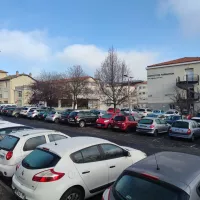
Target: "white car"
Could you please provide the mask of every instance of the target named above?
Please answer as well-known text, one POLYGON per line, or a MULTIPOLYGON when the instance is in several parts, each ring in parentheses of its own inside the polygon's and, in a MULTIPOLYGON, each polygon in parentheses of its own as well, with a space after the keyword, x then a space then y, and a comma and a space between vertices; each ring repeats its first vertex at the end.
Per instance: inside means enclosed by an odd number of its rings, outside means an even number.
POLYGON ((17 196, 22 199, 31 200, 82 200, 91 197, 105 189, 114 182, 124 169, 142 159, 146 157, 146 154, 138 150, 132 148, 120 146, 103 139, 91 137, 74 137, 69 139, 56 142, 56 146, 54 143, 45 144, 40 146, 24 159, 18 166, 12 181, 12 188, 17 196))
POLYGON ((142 109, 138 109, 138 113, 139 113, 141 117, 145 117, 149 114, 152 113, 152 110, 147 108, 140 108, 142 109))
POLYGON ((23 108, 22 108, 20 112, 20 116, 26 117, 28 113, 31 109, 38 109, 35 107, 25 107, 23 108))
POLYGON ((67 139, 69 136, 53 130, 37 129, 34 129, 30 130, 26 130, 15 132, 5 136, 3 140, 0 143, 0 174, 3 176, 8 177, 12 177, 16 169, 17 164, 20 162, 38 146, 46 143, 62 139, 67 139))
POLYGON ((5 121, 1 121, 3 122, 0 122, 0 141, 8 134, 10 134, 12 132, 21 131, 19 130, 33 129, 33 127, 31 127, 19 124, 9 122, 5 121))
POLYGON ((179 115, 179 112, 176 110, 172 110, 174 109, 170 110, 169 110, 166 112, 164 114, 165 117, 175 115, 179 115))
POLYGON ((59 122, 61 118, 61 111, 52 111, 46 116, 45 121, 56 122, 54 123, 59 123, 59 122))
POLYGON ((37 118, 40 111, 43 111, 40 109, 36 109, 32 108, 32 110, 31 108, 27 115, 27 118, 32 119, 36 119, 37 118))

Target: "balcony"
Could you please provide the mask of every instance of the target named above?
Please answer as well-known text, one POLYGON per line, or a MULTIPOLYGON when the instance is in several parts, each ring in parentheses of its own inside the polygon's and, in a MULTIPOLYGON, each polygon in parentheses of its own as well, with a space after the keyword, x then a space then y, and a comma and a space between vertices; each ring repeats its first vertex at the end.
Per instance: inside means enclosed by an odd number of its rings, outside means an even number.
POLYGON ((182 89, 187 90, 188 88, 192 88, 195 84, 199 84, 199 75, 195 74, 191 75, 186 75, 181 78, 182 77, 177 77, 176 82, 176 86, 182 89))

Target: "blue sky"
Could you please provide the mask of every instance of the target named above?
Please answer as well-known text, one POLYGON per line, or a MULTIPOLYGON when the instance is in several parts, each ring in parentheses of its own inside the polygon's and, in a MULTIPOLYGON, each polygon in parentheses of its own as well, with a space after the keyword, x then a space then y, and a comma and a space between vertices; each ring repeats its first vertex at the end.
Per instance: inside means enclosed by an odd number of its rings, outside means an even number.
POLYGON ((135 78, 146 78, 145 66, 158 62, 186 56, 199 56, 200 16, 200 0, 105 0, 60 0, 56 1, 52 0, 0 0, 0 51, 0 68, 7 71, 11 74, 18 70, 27 73, 32 72, 35 76, 43 69, 51 71, 63 71, 69 66, 78 64, 82 66, 89 75, 93 75, 96 68, 100 66, 106 55, 108 49, 113 45, 117 50, 120 57, 125 60, 130 67, 135 78))

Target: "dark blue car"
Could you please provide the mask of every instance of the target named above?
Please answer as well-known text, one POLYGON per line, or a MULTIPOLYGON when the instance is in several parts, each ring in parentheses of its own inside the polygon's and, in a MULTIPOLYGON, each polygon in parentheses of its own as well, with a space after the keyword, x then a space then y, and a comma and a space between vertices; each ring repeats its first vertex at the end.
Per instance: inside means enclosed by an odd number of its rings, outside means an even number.
POLYGON ((168 116, 165 121, 169 124, 172 124, 176 121, 182 119, 180 115, 170 115, 172 116, 168 116))

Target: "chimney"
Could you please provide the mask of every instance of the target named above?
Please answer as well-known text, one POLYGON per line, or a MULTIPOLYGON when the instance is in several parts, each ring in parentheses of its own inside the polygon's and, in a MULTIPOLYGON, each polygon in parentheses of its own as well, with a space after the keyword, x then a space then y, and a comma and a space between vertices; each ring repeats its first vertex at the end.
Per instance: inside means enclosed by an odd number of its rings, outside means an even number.
POLYGON ((29 73, 29 76, 32 77, 32 73, 29 73))
POLYGON ((16 76, 19 76, 19 71, 16 71, 16 76))

